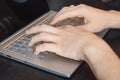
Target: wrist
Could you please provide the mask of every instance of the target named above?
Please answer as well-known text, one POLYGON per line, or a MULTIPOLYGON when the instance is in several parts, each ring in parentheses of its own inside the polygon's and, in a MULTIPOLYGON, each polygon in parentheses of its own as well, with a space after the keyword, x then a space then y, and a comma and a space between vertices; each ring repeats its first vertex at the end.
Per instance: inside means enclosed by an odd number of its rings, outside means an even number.
POLYGON ((112 10, 108 11, 111 13, 109 17, 109 20, 107 21, 111 21, 107 24, 110 25, 107 27, 112 28, 120 28, 120 12, 118 11, 112 10))
POLYGON ((105 54, 106 51, 106 53, 110 51, 111 51, 111 49, 106 42, 100 39, 100 40, 97 41, 96 39, 96 42, 91 43, 93 44, 87 44, 83 49, 84 59, 87 63, 91 62, 89 63, 94 62, 97 60, 101 60, 102 58, 105 54))
POLYGON ((85 59, 84 57, 85 60, 89 65, 91 69, 95 75, 99 80, 104 80, 102 79, 107 80, 107 79, 110 80, 114 80, 118 79, 119 76, 118 76, 120 73, 119 69, 120 65, 120 61, 118 57, 117 57, 112 49, 105 43, 102 44, 103 43, 99 43, 103 45, 105 46, 95 46, 97 47, 90 45, 85 48, 84 47, 83 53, 84 51, 84 55, 85 59), (109 78, 107 77, 109 73, 110 77, 109 78), (118 75, 113 77, 112 77, 113 75, 118 75), (110 70, 114 69, 113 70, 113 71, 110 70))

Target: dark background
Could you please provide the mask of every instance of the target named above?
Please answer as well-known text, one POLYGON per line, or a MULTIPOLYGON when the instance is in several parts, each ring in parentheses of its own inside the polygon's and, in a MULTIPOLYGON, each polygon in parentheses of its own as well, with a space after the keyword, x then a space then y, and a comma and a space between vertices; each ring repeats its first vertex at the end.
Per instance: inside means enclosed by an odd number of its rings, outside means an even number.
MULTIPOLYGON (((120 1, 118 0, 113 0, 110 2, 104 3, 100 1, 102 0, 27 0, 24 2, 17 2, 17 0, 0 0, 0 41, 4 40, 6 38, 18 30, 26 25, 48 11, 51 10, 59 11, 63 6, 68 6, 72 4, 77 5, 81 3, 87 4, 101 9, 109 10, 111 9, 120 10, 120 1)), ((87 63, 83 63, 72 76, 71 78, 65 78, 51 74, 46 72, 23 64, 0 56, 0 80, 96 80, 96 79, 92 72, 87 63)), ((110 29, 110 30, 106 36, 105 35, 104 39, 112 48, 115 51, 117 55, 120 55, 120 30, 112 29, 110 29)))

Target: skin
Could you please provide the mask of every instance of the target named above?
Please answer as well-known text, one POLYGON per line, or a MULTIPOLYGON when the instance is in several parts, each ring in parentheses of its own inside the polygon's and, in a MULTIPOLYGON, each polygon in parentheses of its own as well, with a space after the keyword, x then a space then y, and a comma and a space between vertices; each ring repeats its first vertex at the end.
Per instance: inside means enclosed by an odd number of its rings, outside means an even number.
POLYGON ((60 28, 48 25, 42 24, 44 25, 38 25, 27 30, 26 33, 27 35, 36 34, 36 35, 32 37, 30 43, 29 41, 29 46, 33 46, 36 43, 41 41, 45 42, 43 44, 36 46, 34 54, 37 55, 41 52, 46 51, 54 52, 58 55, 68 58, 76 60, 83 60, 87 62, 91 68, 95 75, 98 80, 119 80, 120 78, 120 61, 118 57, 116 56, 114 52, 109 46, 106 42, 99 37, 94 34, 93 32, 98 32, 104 29, 109 28, 119 28, 120 23, 120 13, 116 11, 106 11, 98 9, 86 5, 80 4, 82 5, 75 6, 71 5, 73 6, 63 8, 55 17, 51 23, 51 25, 53 25, 59 21, 67 18, 78 17, 84 17, 85 21, 85 25, 76 27, 68 25, 60 28))
POLYGON ((120 28, 119 24, 120 25, 119 21, 120 23, 120 13, 119 11, 115 11, 113 10, 107 11, 99 9, 92 7, 82 4, 81 4, 77 6, 73 6, 73 5, 69 7, 65 7, 59 11, 57 15, 56 15, 51 23, 51 25, 53 25, 59 21, 66 19, 66 18, 79 17, 79 18, 84 17, 85 21, 86 24, 82 26, 77 26, 79 27, 87 30, 93 32, 98 32, 107 28, 120 28))

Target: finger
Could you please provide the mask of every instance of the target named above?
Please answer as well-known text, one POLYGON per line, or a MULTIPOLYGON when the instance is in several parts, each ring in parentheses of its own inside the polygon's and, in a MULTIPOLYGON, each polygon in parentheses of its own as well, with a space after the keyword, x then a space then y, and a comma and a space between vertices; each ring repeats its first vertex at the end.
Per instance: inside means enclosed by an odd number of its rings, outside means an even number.
POLYGON ((28 35, 42 32, 46 32, 56 34, 60 31, 58 29, 52 26, 47 25, 43 24, 44 25, 39 25, 31 28, 26 31, 26 35, 27 33, 28 35))
POLYGON ((55 17, 53 18, 53 22, 52 20, 50 24, 53 25, 58 22, 58 21, 54 23, 54 19, 62 14, 71 10, 73 10, 77 7, 73 5, 69 6, 71 7, 65 7, 57 13, 55 17))
POLYGON ((76 7, 74 5, 70 5, 70 7, 76 7))
POLYGON ((70 10, 64 10, 64 11, 59 13, 59 14, 55 16, 53 20, 52 20, 50 24, 53 25, 60 21, 68 18, 79 17, 84 17, 85 16, 87 12, 85 12, 85 7, 87 7, 87 5, 83 4, 81 4, 77 6, 73 6, 75 7, 68 9, 70 10))
POLYGON ((29 46, 35 45, 34 44, 42 41, 45 42, 50 42, 55 43, 59 40, 58 36, 53 34, 47 33, 43 33, 45 32, 38 34, 32 37, 29 43, 29 46))
POLYGON ((68 6, 70 7, 64 7, 59 11, 55 17, 59 16, 60 15, 65 12, 66 12, 75 8, 75 6, 73 5, 68 6))
POLYGON ((66 12, 76 9, 78 6, 70 5, 69 7, 65 7, 57 13, 57 15, 53 18, 55 18, 66 12))
POLYGON ((60 21, 61 21, 68 18, 78 17, 81 18, 79 17, 84 17, 85 13, 84 15, 83 12, 78 8, 79 9, 75 9, 73 10, 67 11, 54 18, 50 24, 53 25, 60 21))
POLYGON ((48 52, 53 52, 57 53, 58 49, 57 51, 58 47, 57 44, 51 43, 45 43, 43 44, 42 44, 36 47, 34 54, 37 55, 41 52, 50 51, 48 52))

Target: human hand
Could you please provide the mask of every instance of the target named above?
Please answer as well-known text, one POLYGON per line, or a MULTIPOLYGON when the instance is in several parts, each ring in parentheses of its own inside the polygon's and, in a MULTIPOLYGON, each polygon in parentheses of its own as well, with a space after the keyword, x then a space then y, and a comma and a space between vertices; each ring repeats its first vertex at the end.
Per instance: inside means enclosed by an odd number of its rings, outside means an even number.
POLYGON ((36 45, 35 54, 37 55, 41 52, 47 51, 52 52, 54 52, 59 55, 64 57, 76 60, 85 60, 84 53, 84 51, 85 47, 90 46, 94 46, 96 50, 96 46, 103 45, 101 44, 102 40, 94 34, 90 32, 88 32, 88 31, 81 28, 77 29, 78 28, 69 25, 61 28, 57 28, 52 26, 46 25, 38 25, 40 26, 36 26, 31 28, 26 31, 26 34, 30 35, 31 34, 36 34, 36 35, 32 37, 29 43, 29 46, 35 45, 34 44, 43 41, 41 42, 45 42, 44 43, 37 46, 36 45))
POLYGON ((65 18, 70 18, 75 17, 84 18, 85 22, 85 25, 79 26, 79 27, 87 30, 93 32, 100 32, 100 31, 105 29, 108 28, 113 28, 119 26, 119 24, 118 24, 120 20, 120 12, 118 15, 116 12, 112 11, 107 11, 99 9, 92 7, 82 4, 81 4, 77 6, 73 6, 73 5, 69 7, 65 7, 58 12, 57 15, 56 15, 51 23, 51 25, 53 25, 62 20, 67 19, 65 18))

